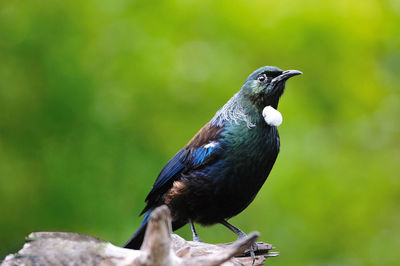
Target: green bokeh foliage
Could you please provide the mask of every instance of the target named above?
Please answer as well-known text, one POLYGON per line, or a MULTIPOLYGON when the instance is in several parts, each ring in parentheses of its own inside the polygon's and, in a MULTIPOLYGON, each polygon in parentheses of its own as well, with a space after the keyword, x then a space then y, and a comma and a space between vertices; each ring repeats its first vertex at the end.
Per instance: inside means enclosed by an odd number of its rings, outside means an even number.
MULTIPOLYGON (((252 204, 231 222, 248 232, 259 230, 263 240, 274 244, 282 254, 268 263, 272 265, 393 265, 400 261, 400 175, 400 18, 400 4, 398 0, 302 1, 289 0, 279 1, 130 1, 126 0, 102 1, 6 1, 0 3, 0 256, 16 251, 22 245, 24 237, 32 231, 71 231, 94 235, 121 246, 140 224, 138 214, 144 205, 143 200, 162 166, 239 88, 249 73, 262 65, 273 65, 286 69, 299 69, 305 74, 290 80, 279 107, 285 121, 280 128, 281 152, 268 181, 252 204)), ((220 225, 199 229, 199 235, 207 242, 234 241, 234 235, 220 225)), ((190 230, 186 226, 177 233, 190 239, 190 230)))

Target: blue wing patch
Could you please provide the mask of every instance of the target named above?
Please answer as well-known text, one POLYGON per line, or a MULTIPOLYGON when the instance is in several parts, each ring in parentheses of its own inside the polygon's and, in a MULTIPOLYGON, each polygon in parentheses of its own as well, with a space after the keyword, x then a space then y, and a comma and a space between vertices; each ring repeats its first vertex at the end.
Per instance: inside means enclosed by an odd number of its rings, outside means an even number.
POLYGON ((219 145, 218 144, 218 143, 213 141, 205 145, 198 148, 193 152, 192 159, 192 164, 198 165, 203 163, 205 159, 211 155, 213 151, 217 149, 219 145))
POLYGON ((181 174, 188 173, 197 169, 211 164, 218 159, 223 149, 224 144, 220 142, 220 134, 224 127, 214 126, 208 123, 207 123, 183 149, 182 149, 167 163, 158 176, 150 192, 146 198, 147 205, 143 210, 141 214, 146 212, 161 202, 165 192, 169 189, 174 181, 175 180, 179 179, 181 174))

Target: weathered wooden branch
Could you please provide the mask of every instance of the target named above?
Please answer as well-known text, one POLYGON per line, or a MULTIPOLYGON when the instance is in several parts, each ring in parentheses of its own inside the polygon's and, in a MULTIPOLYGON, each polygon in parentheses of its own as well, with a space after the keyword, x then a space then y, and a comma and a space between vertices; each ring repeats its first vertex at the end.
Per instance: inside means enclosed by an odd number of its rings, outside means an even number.
POLYGON ((206 243, 187 241, 177 235, 171 233, 171 220, 169 211, 166 206, 161 206, 152 212, 141 250, 133 250, 118 247, 94 237, 73 233, 51 232, 38 232, 30 234, 23 248, 16 254, 8 255, 1 264, 1 266, 28 265, 128 265, 136 266, 171 265, 190 265, 195 266, 206 265, 263 265, 267 257, 277 256, 278 252, 270 252, 275 248, 268 244, 257 242, 258 248, 255 261, 249 256, 249 247, 258 237, 259 233, 251 233, 247 237, 232 243, 214 245, 206 243))

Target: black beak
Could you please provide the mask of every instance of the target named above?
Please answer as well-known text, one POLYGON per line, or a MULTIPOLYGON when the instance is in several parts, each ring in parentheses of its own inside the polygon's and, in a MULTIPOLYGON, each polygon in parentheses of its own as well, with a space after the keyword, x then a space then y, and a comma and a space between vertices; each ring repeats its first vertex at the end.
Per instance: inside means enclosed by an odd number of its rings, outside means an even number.
POLYGON ((271 82, 273 84, 275 84, 288 79, 291 77, 302 74, 302 72, 297 70, 289 70, 282 72, 282 74, 274 78, 271 82))

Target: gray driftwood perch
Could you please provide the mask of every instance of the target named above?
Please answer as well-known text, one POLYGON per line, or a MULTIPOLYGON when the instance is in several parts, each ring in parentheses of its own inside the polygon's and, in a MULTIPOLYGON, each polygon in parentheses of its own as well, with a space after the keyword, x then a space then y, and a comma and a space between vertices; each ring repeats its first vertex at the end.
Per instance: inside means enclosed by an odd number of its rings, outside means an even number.
POLYGON ((166 205, 158 208, 152 213, 143 244, 140 250, 133 250, 117 247, 108 242, 90 236, 73 233, 49 232, 38 232, 30 234, 27 238, 27 242, 17 254, 8 255, 1 264, 1 266, 26 265, 128 265, 134 266, 139 265, 147 266, 160 265, 190 265, 194 266, 207 265, 263 265, 267 257, 277 256, 278 252, 271 252, 274 247, 268 244, 258 242, 258 248, 255 262, 249 255, 249 246, 258 238, 259 234, 255 232, 250 234, 245 238, 231 243, 214 245, 212 244, 187 241, 177 235, 171 233, 171 220, 169 211, 166 205))

